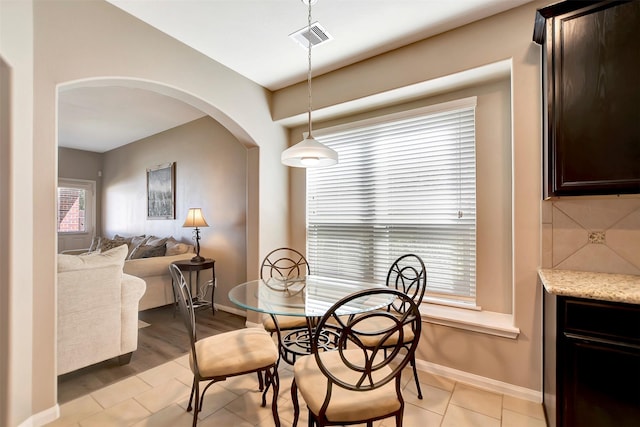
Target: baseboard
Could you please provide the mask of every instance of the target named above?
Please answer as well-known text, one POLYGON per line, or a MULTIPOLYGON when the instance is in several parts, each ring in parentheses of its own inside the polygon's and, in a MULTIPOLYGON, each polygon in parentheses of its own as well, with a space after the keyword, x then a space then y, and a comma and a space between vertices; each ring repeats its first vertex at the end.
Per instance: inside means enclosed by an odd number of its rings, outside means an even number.
MULTIPOLYGON (((215 306, 217 310, 223 311, 238 315, 246 318, 246 311, 233 307, 224 306, 215 304, 215 306)), ((245 326, 248 327, 258 327, 258 326, 262 327, 262 324, 258 323, 251 322, 246 320, 245 322, 245 326)))
POLYGON ((538 403, 542 403, 542 392, 503 382, 462 371, 444 366, 421 360, 416 360, 416 365, 418 369, 423 371, 456 381, 463 382, 467 384, 493 392, 511 396, 520 399, 532 401, 538 403))
POLYGON ((244 317, 246 317, 246 310, 241 309, 233 307, 226 306, 218 304, 214 304, 216 310, 224 311, 227 312, 244 317))
POLYGON ((40 427, 54 421, 59 418, 60 414, 60 409, 58 403, 52 407, 33 415, 23 422, 17 426, 19 427, 40 427))

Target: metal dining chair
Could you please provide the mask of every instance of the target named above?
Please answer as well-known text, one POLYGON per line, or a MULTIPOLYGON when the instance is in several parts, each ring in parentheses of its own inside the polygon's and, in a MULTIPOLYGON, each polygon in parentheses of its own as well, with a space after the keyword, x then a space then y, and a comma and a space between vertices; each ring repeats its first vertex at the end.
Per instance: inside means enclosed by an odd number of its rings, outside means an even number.
POLYGON ((401 374, 406 365, 411 361, 418 344, 421 328, 420 312, 414 301, 402 291, 389 288, 373 288, 353 293, 335 303, 320 320, 312 340, 312 354, 299 358, 294 365, 294 378, 292 382, 291 394, 294 407, 293 427, 297 426, 300 410, 298 399, 298 390, 308 408, 309 426, 346 425, 365 423, 368 427, 372 427, 374 421, 395 416, 395 426, 402 427, 405 402, 401 392, 401 374), (400 311, 377 310, 352 316, 340 315, 350 308, 358 304, 356 300, 368 298, 375 295, 388 295, 391 300, 390 307, 399 307, 400 311), (338 345, 334 350, 324 351, 319 341, 325 328, 333 328, 338 325, 338 345), (369 326, 373 324, 379 325, 375 331, 369 326), (409 333, 413 339, 406 339, 409 333))
MULTIPOLYGON (((281 358, 292 366, 300 353, 309 354, 308 349, 302 348, 308 340, 309 330, 305 316, 288 316, 271 314, 263 319, 263 327, 271 334, 276 334, 278 341, 278 346, 281 358), (290 345, 290 341, 295 341, 296 345, 290 345), (297 346, 301 351, 292 350, 297 346)), ((310 267, 305 257, 297 250, 290 248, 282 247, 272 251, 263 258, 260 270, 260 279, 265 280, 271 279, 284 282, 288 280, 302 279, 310 273, 310 267)))
MULTIPOLYGON (((427 273, 425 265, 420 256, 413 254, 406 254, 401 256, 393 263, 388 272, 386 283, 388 287, 401 291, 411 298, 416 305, 420 307, 426 290, 427 282, 427 273)), ((410 363, 412 367, 417 391, 417 395, 419 399, 423 398, 420 387, 414 353, 411 358, 410 363)), ((408 344, 413 340, 409 332, 403 336, 408 344)), ((390 306, 386 308, 390 311, 399 311, 403 308, 390 306)), ((389 343, 390 347, 394 346, 389 343)))
POLYGON ((190 341, 190 366, 194 376, 187 411, 193 410, 193 427, 197 426, 198 414, 202 408, 205 393, 214 383, 226 380, 227 378, 250 373, 258 373, 259 383, 259 388, 262 392, 262 406, 266 407, 266 395, 270 387, 273 386, 272 411, 275 425, 279 427, 280 423, 277 410, 277 400, 279 388, 279 378, 277 369, 279 357, 278 350, 269 333, 261 328, 246 328, 222 333, 201 339, 196 338, 195 314, 189 287, 180 269, 174 265, 170 265, 169 269, 172 277, 172 285, 177 299, 178 307, 188 333, 190 341), (200 394, 200 381, 209 381, 204 388, 200 394), (263 383, 262 377, 263 372, 265 375, 266 387, 263 383))
MULTIPOLYGON (((412 254, 405 254, 396 259, 388 271, 386 282, 387 287, 403 292, 406 295, 419 307, 425 294, 426 289, 427 277, 426 268, 423 261, 418 255, 412 254)), ((421 391, 415 360, 415 354, 410 359, 417 391, 417 395, 419 399, 423 398, 421 391)), ((366 329, 377 330, 380 325, 376 324, 377 318, 372 318, 362 323, 361 328, 366 329)), ((407 330, 405 334, 401 337, 405 343, 399 343, 409 345, 416 337, 412 336, 412 331, 407 330)), ((391 350, 398 344, 391 339, 388 340, 380 346, 384 351, 388 346, 391 350)), ((404 307, 396 307, 389 305, 384 309, 389 312, 401 313, 404 307)), ((365 338, 369 345, 374 345, 378 336, 373 336, 365 338)))

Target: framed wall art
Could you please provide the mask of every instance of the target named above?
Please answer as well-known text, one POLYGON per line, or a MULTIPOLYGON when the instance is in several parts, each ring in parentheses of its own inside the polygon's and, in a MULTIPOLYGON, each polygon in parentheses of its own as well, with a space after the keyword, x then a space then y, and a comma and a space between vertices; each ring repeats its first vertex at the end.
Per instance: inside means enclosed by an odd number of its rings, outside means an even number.
POLYGON ((152 167, 147 169, 147 219, 175 219, 175 162, 172 162, 152 167))

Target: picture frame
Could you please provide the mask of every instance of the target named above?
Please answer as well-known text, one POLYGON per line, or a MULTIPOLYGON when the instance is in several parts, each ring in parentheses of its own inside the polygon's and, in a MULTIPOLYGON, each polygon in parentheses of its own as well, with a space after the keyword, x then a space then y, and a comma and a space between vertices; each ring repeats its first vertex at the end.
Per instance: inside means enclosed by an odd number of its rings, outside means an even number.
POLYGON ((175 162, 171 162, 151 167, 146 170, 147 184, 147 219, 175 219, 175 162))

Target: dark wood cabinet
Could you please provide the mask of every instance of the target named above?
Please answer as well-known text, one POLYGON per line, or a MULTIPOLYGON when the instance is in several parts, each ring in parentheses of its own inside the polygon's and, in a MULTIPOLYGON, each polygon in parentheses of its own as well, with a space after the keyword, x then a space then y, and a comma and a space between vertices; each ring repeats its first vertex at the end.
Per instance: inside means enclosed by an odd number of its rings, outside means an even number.
POLYGON ((537 10, 533 40, 542 45, 544 151, 543 155, 544 197, 580 195, 640 193, 640 1, 565 1, 537 10))
POLYGON ((640 305, 617 303, 553 295, 544 291, 544 405, 549 427, 601 427, 605 426, 628 427, 640 425, 640 305))

